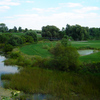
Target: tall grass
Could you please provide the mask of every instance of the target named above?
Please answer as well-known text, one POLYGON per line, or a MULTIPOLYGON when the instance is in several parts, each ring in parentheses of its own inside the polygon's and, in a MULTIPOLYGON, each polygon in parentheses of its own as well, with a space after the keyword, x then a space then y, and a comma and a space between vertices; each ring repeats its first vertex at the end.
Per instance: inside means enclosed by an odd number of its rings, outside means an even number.
POLYGON ((24 68, 24 69, 20 71, 20 73, 15 74, 11 76, 12 75, 5 75, 5 78, 3 75, 2 79, 6 79, 10 80, 10 83, 5 86, 8 88, 17 89, 17 90, 21 90, 27 93, 36 93, 49 94, 60 99, 57 100, 73 100, 71 99, 78 100, 99 100, 100 98, 100 79, 99 81, 100 77, 99 75, 88 75, 90 74, 85 75, 85 74, 83 75, 72 72, 65 72, 55 71, 47 70, 39 68, 24 68), (8 85, 8 87, 6 86, 8 85))

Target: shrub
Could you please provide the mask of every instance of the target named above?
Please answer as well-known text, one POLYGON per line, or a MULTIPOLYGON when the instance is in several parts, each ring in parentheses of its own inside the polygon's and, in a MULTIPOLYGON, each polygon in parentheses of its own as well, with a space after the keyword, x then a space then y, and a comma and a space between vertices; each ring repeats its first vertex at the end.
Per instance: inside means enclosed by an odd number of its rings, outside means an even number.
POLYGON ((5 53, 10 52, 13 50, 13 46, 9 44, 5 44, 3 50, 5 53))
POLYGON ((20 52, 18 51, 14 52, 13 51, 10 55, 11 58, 15 59, 19 57, 20 56, 20 52))
POLYGON ((12 36, 8 41, 8 43, 12 45, 13 46, 17 46, 23 44, 23 41, 21 37, 17 36, 12 36))
POLYGON ((64 47, 63 45, 59 44, 57 44, 52 50, 51 48, 51 52, 54 56, 54 60, 53 58, 52 62, 56 69, 63 70, 63 71, 76 70, 79 68, 79 63, 80 65, 79 61, 78 57, 79 59, 79 55, 77 51, 74 47, 69 47, 71 46, 64 47))

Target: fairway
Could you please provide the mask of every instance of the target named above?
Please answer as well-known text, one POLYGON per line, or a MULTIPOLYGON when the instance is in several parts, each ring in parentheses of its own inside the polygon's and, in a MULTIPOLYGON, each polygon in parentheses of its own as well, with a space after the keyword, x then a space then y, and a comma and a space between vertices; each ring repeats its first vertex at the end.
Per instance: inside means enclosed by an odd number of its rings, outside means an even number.
POLYGON ((93 40, 89 41, 72 41, 71 43, 73 47, 78 48, 89 48, 100 49, 100 40, 93 40))
POLYGON ((56 44, 56 42, 38 43, 38 44, 31 44, 31 45, 27 45, 22 47, 22 48, 20 48, 21 52, 25 53, 25 54, 28 54, 28 55, 38 55, 38 56, 42 56, 42 57, 50 57, 51 56, 51 53, 48 51, 49 48, 56 44), (45 50, 44 47, 46 46, 47 48, 45 50), (48 49, 47 49, 48 48, 48 49))

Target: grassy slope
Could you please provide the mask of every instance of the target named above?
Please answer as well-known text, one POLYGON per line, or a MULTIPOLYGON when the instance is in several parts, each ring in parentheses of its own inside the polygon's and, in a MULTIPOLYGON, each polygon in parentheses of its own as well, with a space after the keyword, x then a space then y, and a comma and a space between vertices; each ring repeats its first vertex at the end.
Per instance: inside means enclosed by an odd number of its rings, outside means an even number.
POLYGON ((28 45, 24 46, 21 48, 20 47, 21 52, 22 52, 29 55, 38 55, 43 57, 47 57, 51 56, 50 52, 46 49, 42 48, 44 47, 48 47, 46 48, 50 49, 48 48, 56 44, 56 42, 48 42, 46 43, 41 43, 28 45))

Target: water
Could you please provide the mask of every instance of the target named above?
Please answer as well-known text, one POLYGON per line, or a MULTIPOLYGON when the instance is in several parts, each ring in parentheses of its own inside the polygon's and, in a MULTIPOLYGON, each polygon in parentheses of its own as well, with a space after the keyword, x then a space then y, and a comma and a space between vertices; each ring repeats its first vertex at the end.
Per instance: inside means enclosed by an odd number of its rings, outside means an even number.
MULTIPOLYGON (((4 65, 4 62, 3 62, 6 58, 4 56, 0 56, 0 87, 3 87, 3 82, 1 80, 1 74, 5 74, 14 73, 18 72, 18 67, 16 66, 8 66, 4 65)), ((46 94, 48 95, 44 94, 29 94, 31 95, 27 94, 22 94, 27 98, 24 100, 47 100, 45 99, 50 98, 53 96, 46 94)), ((20 99, 19 98, 19 100, 20 100, 20 99)))
POLYGON ((5 74, 14 73, 18 72, 18 67, 14 66, 8 66, 4 65, 4 62, 3 62, 6 58, 4 56, 0 56, 0 86, 3 86, 3 82, 1 80, 1 74, 5 74))
MULTIPOLYGON (((94 53, 94 50, 78 50, 78 52, 81 56, 88 55, 94 53)), ((97 51, 96 50, 96 52, 97 52, 97 51)))

